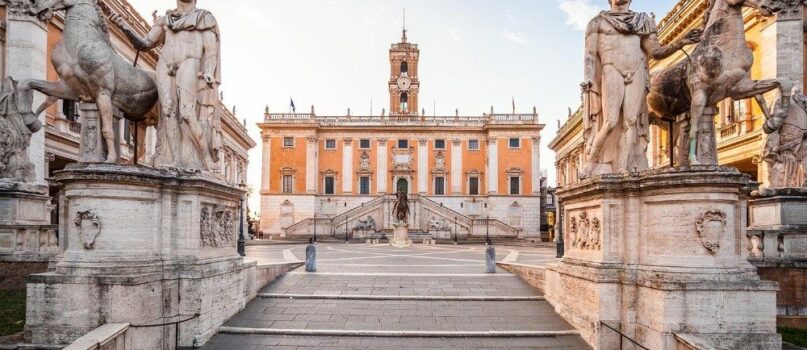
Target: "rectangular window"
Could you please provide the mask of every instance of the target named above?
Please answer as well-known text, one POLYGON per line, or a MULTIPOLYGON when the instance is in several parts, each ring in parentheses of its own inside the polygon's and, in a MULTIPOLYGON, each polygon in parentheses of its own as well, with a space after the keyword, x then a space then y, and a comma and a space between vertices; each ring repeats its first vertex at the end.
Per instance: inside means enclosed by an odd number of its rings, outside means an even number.
POLYGON ((330 176, 326 176, 324 179, 324 190, 326 195, 331 195, 335 194, 335 181, 334 177, 330 176))
POLYGON ((444 195, 445 193, 445 178, 443 177, 436 177, 434 183, 434 194, 437 195, 444 195))
POLYGON ((293 191, 293 176, 291 175, 284 175, 282 181, 282 193, 292 193, 293 191))
POLYGON ((518 138, 510 138, 509 141, 509 147, 512 148, 520 148, 520 139, 518 138))
POLYGON ((336 140, 332 139, 327 139, 325 142, 325 149, 333 150, 336 149, 336 140))
POLYGON ((470 177, 469 180, 469 195, 479 195, 479 178, 477 177, 470 177))
POLYGON ((520 193, 520 177, 516 176, 512 176, 511 178, 510 176, 510 194, 513 195, 519 195, 520 193))
POLYGON ((435 143, 435 149, 445 149, 445 140, 441 139, 439 139, 434 141, 435 143))
POLYGON ((468 143, 468 149, 471 150, 479 150, 480 148, 479 144, 479 140, 469 140, 468 143))
POLYGON ((554 197, 551 195, 547 195, 546 200, 546 204, 554 204, 554 197))
POLYGON ((360 177, 360 181, 359 186, 361 196, 362 195, 369 195, 370 193, 370 178, 368 177, 360 177))
POLYGON ((371 147, 371 143, 369 139, 361 139, 360 142, 360 149, 370 149, 371 147))
POLYGON ((401 149, 405 149, 409 148, 409 144, 408 140, 398 140, 398 148, 401 149))
POLYGON ((294 147, 294 138, 292 137, 284 137, 283 140, 283 147, 294 147))

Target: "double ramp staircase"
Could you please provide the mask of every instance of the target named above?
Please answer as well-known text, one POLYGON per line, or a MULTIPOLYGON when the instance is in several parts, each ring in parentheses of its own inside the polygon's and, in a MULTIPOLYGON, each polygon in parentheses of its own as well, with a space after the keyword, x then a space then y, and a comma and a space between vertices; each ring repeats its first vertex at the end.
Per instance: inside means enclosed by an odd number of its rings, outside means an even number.
MULTIPOLYGON (((455 234, 464 239, 483 238, 489 235, 495 238, 516 238, 520 236, 521 230, 494 218, 472 218, 447 207, 423 195, 413 194, 409 196, 411 210, 409 224, 411 233, 430 234, 429 222, 433 217, 446 223, 450 227, 451 235, 455 234)), ((375 234, 392 230, 392 209, 396 198, 392 195, 381 195, 368 202, 363 203, 333 217, 308 218, 282 229, 286 238, 309 237, 316 231, 322 236, 332 235, 340 237, 353 237, 358 220, 371 217, 375 220, 376 226, 375 234)), ((441 237, 431 237, 436 239, 441 237)))

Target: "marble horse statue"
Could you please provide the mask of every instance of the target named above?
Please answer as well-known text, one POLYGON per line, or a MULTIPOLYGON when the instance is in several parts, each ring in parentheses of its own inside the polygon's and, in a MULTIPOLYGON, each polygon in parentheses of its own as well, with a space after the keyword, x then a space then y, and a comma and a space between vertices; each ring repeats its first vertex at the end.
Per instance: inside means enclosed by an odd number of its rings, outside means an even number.
POLYGON ((42 127, 37 119, 38 115, 59 99, 63 99, 96 103, 100 114, 102 135, 108 151, 106 162, 115 164, 118 160, 115 146, 113 108, 123 111, 126 118, 136 122, 143 121, 146 114, 153 109, 158 100, 158 92, 153 75, 132 65, 116 53, 110 41, 108 29, 101 9, 96 0, 39 0, 28 10, 29 14, 38 16, 40 20, 48 21, 56 11, 66 10, 62 42, 58 43, 53 51, 51 60, 61 80, 54 82, 39 80, 21 80, 18 85, 18 89, 25 91, 35 90, 47 95, 47 99, 35 112, 31 111, 33 101, 27 101, 30 108, 22 114, 26 125, 33 133, 42 127))
POLYGON ((807 188, 807 97, 800 93, 798 88, 794 87, 790 97, 790 103, 784 107, 787 97, 783 95, 774 106, 774 110, 781 108, 787 108, 782 115, 778 113, 772 118, 767 120, 762 129, 768 136, 761 158, 769 165, 769 179, 768 187, 773 188, 797 188, 802 187, 807 188))
POLYGON ((678 115, 689 113, 689 138, 688 161, 692 166, 702 163, 697 157, 697 149, 716 135, 708 135, 699 130, 699 121, 705 109, 727 98, 738 100, 754 97, 761 107, 766 117, 770 118, 770 114, 762 95, 775 89, 782 90, 782 83, 776 79, 758 80, 751 80, 750 71, 754 61, 753 52, 746 44, 744 22, 742 12, 744 6, 757 9, 762 16, 769 17, 781 9, 780 4, 774 4, 775 0, 709 0, 709 6, 705 15, 702 41, 687 58, 675 65, 660 71, 651 78, 651 87, 647 98, 651 118, 659 125, 661 121, 672 122, 678 115))

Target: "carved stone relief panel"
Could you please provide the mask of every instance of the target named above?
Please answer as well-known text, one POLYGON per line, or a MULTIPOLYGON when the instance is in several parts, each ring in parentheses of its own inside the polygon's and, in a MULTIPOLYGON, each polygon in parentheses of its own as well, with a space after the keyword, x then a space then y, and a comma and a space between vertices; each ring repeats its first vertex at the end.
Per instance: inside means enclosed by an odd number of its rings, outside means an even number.
POLYGON ((601 250, 601 239, 602 225, 599 218, 590 218, 587 212, 584 211, 577 215, 573 215, 570 219, 568 232, 569 236, 567 239, 571 242, 573 248, 588 250, 601 250))
POLYGON ((727 214, 720 210, 710 210, 699 216, 695 223, 697 235, 700 239, 703 246, 712 255, 716 254, 720 248, 720 242, 725 233, 727 224, 727 214))
POLYGON ((91 211, 81 211, 76 214, 74 221, 74 224, 78 233, 81 238, 84 248, 89 250, 94 249, 94 245, 97 238, 101 231, 102 225, 100 217, 91 211))
POLYGON ((233 247, 236 239, 235 222, 235 216, 234 209, 214 204, 202 204, 201 217, 200 238, 202 247, 233 247))

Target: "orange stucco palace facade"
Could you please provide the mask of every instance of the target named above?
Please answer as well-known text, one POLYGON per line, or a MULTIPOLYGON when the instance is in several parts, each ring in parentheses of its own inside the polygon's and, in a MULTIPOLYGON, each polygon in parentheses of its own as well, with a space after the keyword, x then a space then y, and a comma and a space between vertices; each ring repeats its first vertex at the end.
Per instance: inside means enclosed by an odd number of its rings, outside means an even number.
POLYGON ((371 116, 319 116, 312 110, 308 113, 265 113, 264 123, 258 124, 262 131, 261 229, 264 233, 279 236, 311 235, 316 228, 320 235, 351 236, 357 239, 391 229, 393 194, 401 190, 409 193, 412 204, 410 231, 438 238, 473 236, 538 236, 540 232, 540 132, 543 128, 535 111, 525 114, 484 114, 480 116, 426 116, 418 110, 419 77, 418 72, 420 53, 417 45, 408 42, 404 31, 404 37, 390 48, 389 113, 371 116), (373 229, 359 229, 362 223, 373 229))

